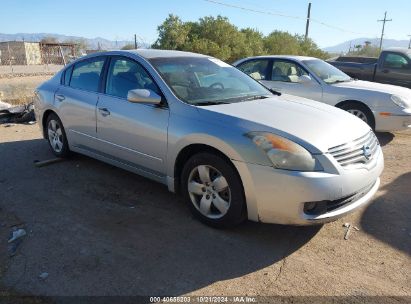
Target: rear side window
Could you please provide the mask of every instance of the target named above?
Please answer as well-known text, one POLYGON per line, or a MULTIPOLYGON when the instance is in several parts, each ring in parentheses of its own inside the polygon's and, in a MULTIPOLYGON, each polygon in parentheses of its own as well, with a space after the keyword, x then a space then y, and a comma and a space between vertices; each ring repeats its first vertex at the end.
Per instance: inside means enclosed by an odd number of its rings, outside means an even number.
POLYGON ((239 65, 238 68, 239 69, 250 76, 256 80, 263 80, 267 79, 267 69, 269 64, 269 60, 265 59, 261 59, 263 60, 254 60, 248 61, 239 65))
POLYGON ((100 58, 93 59, 78 63, 74 66, 70 82, 70 87, 78 89, 82 89, 84 90, 97 92, 99 87, 99 83, 100 77, 104 63, 105 59, 100 57, 100 58))

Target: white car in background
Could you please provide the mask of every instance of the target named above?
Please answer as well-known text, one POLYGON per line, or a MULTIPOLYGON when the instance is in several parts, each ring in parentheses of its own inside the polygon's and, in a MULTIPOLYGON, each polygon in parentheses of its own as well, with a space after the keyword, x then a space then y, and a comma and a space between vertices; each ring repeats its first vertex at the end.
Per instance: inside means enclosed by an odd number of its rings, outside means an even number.
POLYGON ((411 128, 411 89, 402 87, 365 81, 361 81, 353 79, 338 69, 322 60, 310 57, 294 56, 262 56, 248 58, 237 61, 233 65, 269 88, 279 92, 298 96, 326 103, 338 107, 355 115, 367 123, 377 131, 391 131, 411 128))

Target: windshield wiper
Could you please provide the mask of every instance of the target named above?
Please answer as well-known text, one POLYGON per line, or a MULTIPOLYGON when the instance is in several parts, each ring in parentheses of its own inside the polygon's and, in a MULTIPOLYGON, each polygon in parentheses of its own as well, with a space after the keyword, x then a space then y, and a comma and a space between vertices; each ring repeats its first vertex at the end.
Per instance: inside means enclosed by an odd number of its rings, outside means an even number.
POLYGON ((192 105, 199 106, 205 106, 216 105, 225 104, 229 104, 228 102, 216 101, 206 101, 202 102, 195 103, 192 105))
POLYGON ((243 101, 248 101, 260 99, 265 99, 270 97, 266 95, 257 95, 255 96, 251 96, 247 98, 240 100, 243 101))
POLYGON ((260 82, 258 83, 261 85, 273 94, 279 96, 283 95, 282 94, 282 93, 271 88, 267 86, 260 82))
POLYGON ((336 80, 332 82, 330 82, 330 84, 341 83, 352 81, 353 79, 352 78, 348 80, 336 80))
POLYGON ((282 95, 282 93, 271 88, 267 88, 271 93, 275 95, 280 96, 282 95))

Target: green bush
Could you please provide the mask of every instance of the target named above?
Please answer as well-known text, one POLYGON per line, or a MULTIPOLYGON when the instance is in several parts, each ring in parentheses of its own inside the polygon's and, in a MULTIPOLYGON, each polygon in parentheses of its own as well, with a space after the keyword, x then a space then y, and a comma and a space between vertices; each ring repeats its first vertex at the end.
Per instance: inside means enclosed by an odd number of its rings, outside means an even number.
POLYGON ((282 54, 311 56, 324 59, 328 57, 328 53, 323 51, 310 39, 306 39, 300 35, 293 35, 287 32, 279 31, 274 31, 266 36, 257 30, 249 28, 239 30, 236 26, 230 23, 228 18, 222 16, 201 18, 196 22, 184 22, 177 16, 170 14, 166 20, 158 27, 159 36, 156 42, 152 46, 153 48, 196 52, 213 56, 228 62, 232 62, 238 59, 251 56, 264 55, 277 55, 282 54))

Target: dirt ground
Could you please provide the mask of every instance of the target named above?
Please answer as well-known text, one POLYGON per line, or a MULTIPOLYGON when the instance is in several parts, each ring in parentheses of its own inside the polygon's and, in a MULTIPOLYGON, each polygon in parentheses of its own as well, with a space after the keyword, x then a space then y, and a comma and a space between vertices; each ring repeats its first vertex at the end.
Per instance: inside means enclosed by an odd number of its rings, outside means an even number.
MULTIPOLYGON (((37 125, 17 125, 6 127, 0 125, 0 262, 1 292, 43 296, 82 295, 232 295, 267 296, 271 295, 306 296, 411 296, 411 131, 378 134, 384 151, 386 163, 380 190, 369 206, 333 223, 314 227, 296 227, 248 223, 231 230, 216 230, 203 225, 193 218, 179 197, 169 193, 164 186, 92 159, 77 155, 70 160, 37 169, 32 161, 52 158, 46 142, 42 139, 37 125), (24 227, 28 232, 14 257, 8 257, 7 239, 12 227, 24 227), (344 240, 345 222, 358 226, 359 231, 353 231, 348 240, 344 240), (48 277, 42 281, 38 275, 47 271, 48 277)), ((411 298, 401 298, 394 303, 409 302, 411 298)))

